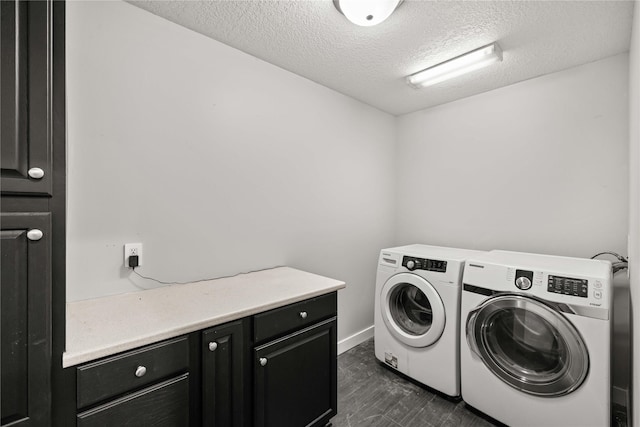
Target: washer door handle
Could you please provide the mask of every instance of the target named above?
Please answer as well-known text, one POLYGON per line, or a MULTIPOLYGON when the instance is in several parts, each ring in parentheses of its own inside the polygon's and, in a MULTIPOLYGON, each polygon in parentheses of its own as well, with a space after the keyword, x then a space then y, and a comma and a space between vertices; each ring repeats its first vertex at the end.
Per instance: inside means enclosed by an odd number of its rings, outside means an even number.
POLYGON ((467 318, 465 329, 467 342, 472 352, 476 354, 477 356, 481 357, 477 343, 473 331, 475 329, 475 325, 478 312, 482 307, 477 307, 470 311, 467 318))

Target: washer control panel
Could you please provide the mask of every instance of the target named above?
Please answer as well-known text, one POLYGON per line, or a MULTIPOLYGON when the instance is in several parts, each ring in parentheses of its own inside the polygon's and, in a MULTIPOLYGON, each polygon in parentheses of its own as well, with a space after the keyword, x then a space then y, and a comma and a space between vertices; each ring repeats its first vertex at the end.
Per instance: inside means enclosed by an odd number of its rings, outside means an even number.
POLYGON ((418 270, 422 270, 438 272, 446 272, 447 266, 447 262, 442 260, 426 259, 408 256, 404 256, 402 262, 402 266, 406 267, 410 271, 418 270))
MULTIPOLYGON (((548 275, 547 290, 549 292, 586 298, 588 297, 588 280, 560 276, 548 275)), ((594 297, 598 299, 601 298, 601 293, 599 296, 600 291, 594 292, 594 297)))

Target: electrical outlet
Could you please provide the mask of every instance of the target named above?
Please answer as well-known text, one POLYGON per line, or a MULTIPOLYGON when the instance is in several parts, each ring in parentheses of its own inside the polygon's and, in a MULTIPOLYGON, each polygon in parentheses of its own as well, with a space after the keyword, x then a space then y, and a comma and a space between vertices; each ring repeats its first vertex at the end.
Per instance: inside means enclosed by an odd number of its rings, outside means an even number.
POLYGON ((125 268, 129 268, 129 257, 138 255, 138 266, 142 266, 143 262, 142 251, 143 247, 142 243, 128 243, 124 245, 124 264, 125 268))

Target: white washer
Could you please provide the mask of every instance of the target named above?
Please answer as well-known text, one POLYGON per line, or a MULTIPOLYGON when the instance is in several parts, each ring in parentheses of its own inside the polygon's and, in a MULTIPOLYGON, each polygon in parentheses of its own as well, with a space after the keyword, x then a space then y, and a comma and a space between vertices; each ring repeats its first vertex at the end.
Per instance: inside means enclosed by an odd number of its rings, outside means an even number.
POLYGON ((612 308, 611 264, 607 261, 560 257, 501 251, 493 251, 469 260, 464 272, 461 308, 461 365, 462 397, 466 403, 504 423, 513 426, 610 426, 610 350, 612 308))
POLYGON ((410 245, 396 248, 383 249, 380 254, 377 273, 375 303, 375 353, 377 358, 391 367, 421 383, 450 396, 460 396, 459 345, 459 317, 461 281, 465 258, 483 253, 476 251, 421 245, 410 245))

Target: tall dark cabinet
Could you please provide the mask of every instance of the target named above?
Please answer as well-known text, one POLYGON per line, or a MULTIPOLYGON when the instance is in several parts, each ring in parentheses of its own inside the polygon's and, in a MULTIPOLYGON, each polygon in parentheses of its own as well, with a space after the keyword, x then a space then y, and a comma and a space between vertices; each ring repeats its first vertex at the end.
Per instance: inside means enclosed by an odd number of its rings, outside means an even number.
POLYGON ((40 1, 0 1, 0 16, 1 61, 0 68, 0 153, 1 167, 0 182, 1 198, 0 235, 1 239, 0 338, 0 369, 1 373, 0 396, 0 425, 50 426, 53 419, 52 385, 55 377, 61 374, 61 355, 64 350, 65 262, 65 135, 64 66, 64 2, 40 1))
POLYGON ((50 415, 50 400, 48 391, 51 383, 49 369, 51 362, 50 312, 51 288, 51 236, 50 213, 2 213, 1 248, 2 259, 0 301, 0 331, 2 339, 0 359, 1 365, 1 401, 2 425, 20 421, 17 425, 46 425, 50 415))

